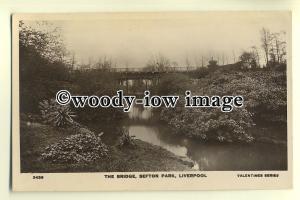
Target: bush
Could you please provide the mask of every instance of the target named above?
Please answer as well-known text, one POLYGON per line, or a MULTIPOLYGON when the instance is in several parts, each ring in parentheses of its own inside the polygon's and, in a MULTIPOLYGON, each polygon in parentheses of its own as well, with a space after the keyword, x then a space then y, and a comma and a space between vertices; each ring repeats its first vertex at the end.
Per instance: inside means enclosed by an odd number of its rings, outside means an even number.
POLYGON ((234 96, 239 95, 243 96, 244 100, 244 104, 243 108, 234 108, 232 112, 228 113, 223 113, 217 108, 193 108, 192 110, 188 108, 162 109, 161 118, 173 127, 177 133, 185 134, 191 137, 196 137, 205 140, 212 139, 231 142, 236 140, 249 142, 254 139, 248 130, 256 124, 265 126, 270 125, 278 127, 282 127, 286 126, 287 119, 286 78, 285 72, 274 70, 260 70, 243 72, 237 71, 230 71, 219 69, 209 73, 205 78, 201 79, 199 84, 193 85, 190 89, 193 95, 206 95, 210 96, 215 95, 221 96, 228 95, 234 96))
POLYGON ((218 64, 217 60, 214 60, 213 59, 209 60, 208 64, 209 63, 207 67, 211 70, 215 70, 218 66, 218 64))
POLYGON ((201 79, 200 83, 190 90, 196 95, 217 95, 221 96, 228 95, 240 95, 244 97, 244 106, 252 115, 252 119, 257 123, 271 123, 279 125, 283 125, 286 124, 287 93, 286 84, 286 73, 281 71, 257 69, 254 71, 240 72, 242 71, 229 71, 220 69, 209 74, 205 79, 201 79))
POLYGON ((43 119, 45 123, 50 124, 57 127, 62 127, 73 124, 74 123, 73 118, 77 116, 71 110, 70 106, 68 105, 60 105, 53 99, 49 101, 47 100, 45 100, 39 103, 39 107, 42 115, 42 119, 43 119))
POLYGON ((52 163, 57 163, 62 164, 66 163, 71 164, 79 164, 90 163, 100 159, 108 156, 108 149, 106 145, 101 141, 100 135, 96 136, 95 134, 90 132, 85 134, 78 134, 70 136, 56 143, 46 147, 44 151, 41 156, 42 160, 48 161, 52 163))
POLYGON ((229 113, 224 113, 218 108, 190 108, 194 110, 192 110, 185 108, 178 108, 174 114, 174 110, 167 109, 163 109, 161 115, 161 119, 165 120, 169 125, 173 126, 176 133, 184 134, 190 137, 198 138, 205 141, 208 140, 217 140, 221 142, 225 141, 229 142, 236 141, 240 141, 251 142, 254 138, 246 132, 248 129, 253 126, 251 115, 246 109, 240 108, 235 109, 229 113))
POLYGON ((210 94, 227 95, 242 95, 244 98, 244 106, 247 110, 253 114, 252 119, 257 123, 273 123, 279 125, 286 124, 287 93, 286 86, 286 76, 285 72, 281 72, 273 70, 264 71, 252 71, 241 73, 242 72, 229 73, 225 73, 221 71, 216 73, 212 75, 212 81, 206 85, 205 83, 203 86, 210 94))

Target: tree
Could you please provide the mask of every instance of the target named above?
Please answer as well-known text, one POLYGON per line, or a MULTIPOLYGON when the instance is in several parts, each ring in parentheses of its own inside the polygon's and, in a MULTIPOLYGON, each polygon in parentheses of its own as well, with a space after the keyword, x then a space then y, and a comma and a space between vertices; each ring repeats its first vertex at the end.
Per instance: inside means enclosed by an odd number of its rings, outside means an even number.
POLYGON ((103 58, 99 58, 98 62, 95 64, 95 68, 98 69, 104 70, 108 70, 112 68, 112 59, 110 59, 105 56, 103 58))
POLYGON ((242 53, 240 57, 240 61, 241 61, 243 66, 241 67, 247 67, 248 69, 248 66, 252 68, 256 68, 258 66, 256 58, 256 55, 252 52, 250 52, 246 51, 242 53))
POLYGON ((164 71, 171 67, 171 63, 169 59, 164 56, 160 54, 158 56, 154 56, 148 60, 148 61, 145 68, 143 68, 147 71, 164 71))
POLYGON ((208 61, 208 68, 214 68, 218 66, 218 64, 217 60, 214 60, 212 56, 211 60, 208 61))
POLYGON ((60 35, 59 29, 46 22, 38 22, 40 23, 28 22, 25 24, 22 20, 19 24, 19 52, 20 74, 20 108, 21 112, 38 112, 38 103, 42 100, 47 99, 54 96, 57 91, 65 84, 69 77, 68 68, 69 65, 66 58, 67 52, 63 43, 63 41, 60 35))
POLYGON ((269 60, 270 48, 272 39, 271 34, 269 30, 265 28, 262 28, 261 33, 261 37, 262 47, 264 51, 265 54, 266 66, 269 66, 269 60))
POLYGON ((279 64, 285 62, 284 56, 286 55, 286 42, 284 41, 285 39, 285 32, 282 32, 278 33, 272 33, 272 48, 271 55, 273 58, 273 62, 279 64))
POLYGON ((260 58, 259 54, 258 49, 256 46, 252 46, 252 48, 251 46, 252 52, 254 56, 256 61, 257 67, 260 67, 260 58))
POLYGON ((267 29, 263 28, 261 31, 261 35, 262 47, 263 48, 266 60, 266 66, 271 67, 269 66, 274 66, 277 64, 284 64, 286 61, 285 57, 286 55, 286 47, 285 36, 285 32, 273 33, 272 33, 267 29))
POLYGON ((56 62, 62 62, 66 61, 68 53, 65 47, 64 42, 61 36, 60 30, 58 27, 54 27, 48 22, 38 22, 32 25, 27 25, 22 21, 20 21, 19 26, 19 45, 21 50, 25 49, 32 52, 34 51, 42 57, 53 63, 56 62))
POLYGON ((250 63, 252 59, 253 56, 252 55, 250 52, 243 52, 241 56, 240 55, 240 59, 243 63, 244 62, 250 63))
POLYGON ((186 57, 185 62, 187 70, 189 70, 191 68, 191 64, 189 59, 190 58, 186 57))

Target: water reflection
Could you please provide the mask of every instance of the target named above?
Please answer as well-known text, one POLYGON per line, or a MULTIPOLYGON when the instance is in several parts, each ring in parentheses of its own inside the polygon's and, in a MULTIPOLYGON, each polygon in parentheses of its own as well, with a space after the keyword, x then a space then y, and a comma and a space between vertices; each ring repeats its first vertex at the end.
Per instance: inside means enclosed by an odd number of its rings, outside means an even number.
POLYGON ((258 143, 248 144, 240 144, 206 143, 179 135, 172 134, 171 129, 165 124, 157 120, 153 121, 154 115, 150 109, 144 109, 136 105, 129 113, 129 118, 123 123, 127 126, 130 135, 134 135, 139 139, 152 144, 157 145, 173 153, 178 156, 194 161, 194 169, 205 170, 281 170, 286 169, 287 156, 286 153, 286 146, 280 145, 258 143))
POLYGON ((143 141, 149 142, 156 145, 160 146, 167 150, 172 152, 176 155, 183 157, 186 157, 187 155, 187 148, 178 144, 177 145, 175 144, 169 143, 163 140, 158 136, 160 136, 160 132, 159 128, 149 126, 139 125, 132 125, 127 128, 129 128, 129 132, 131 135, 135 135, 137 139, 139 139, 143 141))
POLYGON ((152 111, 151 113, 151 108, 146 108, 142 109, 141 107, 135 106, 132 108, 131 109, 129 113, 128 112, 129 119, 134 120, 147 120, 151 119, 151 118, 153 115, 152 111))

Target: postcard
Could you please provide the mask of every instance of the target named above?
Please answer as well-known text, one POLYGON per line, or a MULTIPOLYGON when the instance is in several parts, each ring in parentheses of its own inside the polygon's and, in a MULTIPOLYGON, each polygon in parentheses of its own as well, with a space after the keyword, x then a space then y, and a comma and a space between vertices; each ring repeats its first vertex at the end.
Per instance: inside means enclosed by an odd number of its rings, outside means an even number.
POLYGON ((160 190, 229 190, 252 189, 283 189, 292 187, 292 151, 291 52, 291 11, 211 11, 207 12, 131 12, 107 13, 37 14, 16 13, 12 15, 12 177, 13 191, 137 191, 160 190))

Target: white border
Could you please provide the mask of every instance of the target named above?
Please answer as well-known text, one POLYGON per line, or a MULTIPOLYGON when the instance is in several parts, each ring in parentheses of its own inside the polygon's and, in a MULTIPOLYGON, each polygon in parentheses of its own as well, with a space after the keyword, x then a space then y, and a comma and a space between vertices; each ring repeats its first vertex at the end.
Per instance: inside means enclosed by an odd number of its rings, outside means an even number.
MULTIPOLYGON (((0 82, 1 88, 0 99, 0 125, 1 129, 0 140, 0 191, 1 199, 48 199, 59 198, 77 200, 84 198, 87 199, 120 199, 121 196, 123 200, 142 199, 181 199, 226 199, 230 200, 251 199, 299 199, 300 195, 300 160, 296 158, 293 163, 294 169, 294 189, 285 190, 249 191, 227 192, 228 191, 208 192, 148 192, 138 193, 126 192, 120 193, 116 192, 112 193, 30 193, 12 193, 9 186, 10 174, 10 104, 11 100, 10 95, 11 71, 10 66, 11 62, 10 47, 11 30, 10 19, 10 14, 14 12, 73 12, 128 11, 148 11, 171 10, 271 10, 286 9, 293 10, 293 44, 300 44, 300 1, 296 0, 277 1, 261 0, 242 1, 236 0, 219 0, 215 1, 209 0, 198 1, 192 0, 162 0, 158 3, 154 3, 147 0, 127 0, 125 4, 123 0, 111 0, 107 1, 99 0, 70 0, 62 2, 62 0, 55 1, 51 0, 45 0, 41 1, 29 0, 25 2, 21 0, 0 1, 0 44, 0 82)), ((300 82, 300 68, 293 67, 293 102, 297 102, 300 97, 300 90, 296 89, 300 82)), ((295 103, 293 106, 293 131, 296 133, 300 131, 300 123, 295 123, 300 113, 300 106, 295 103)), ((296 134, 293 136, 294 143, 293 153, 295 158, 300 157, 300 136, 296 134)), ((293 66, 300 66, 300 56, 299 58, 300 49, 300 45, 293 45, 293 66)))

